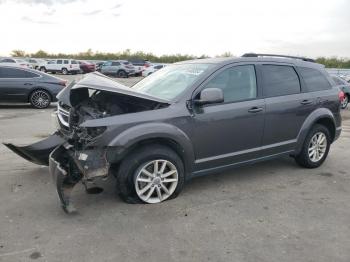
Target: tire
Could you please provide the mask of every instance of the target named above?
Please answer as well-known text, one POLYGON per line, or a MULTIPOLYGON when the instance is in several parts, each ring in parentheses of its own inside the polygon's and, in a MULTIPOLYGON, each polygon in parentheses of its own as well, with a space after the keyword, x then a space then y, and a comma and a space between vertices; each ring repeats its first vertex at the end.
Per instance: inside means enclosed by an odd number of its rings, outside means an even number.
POLYGON ((47 72, 45 67, 41 67, 40 70, 42 72, 47 72))
POLYGON ((62 72, 63 75, 67 75, 68 74, 68 70, 66 68, 62 68, 61 72, 62 72))
POLYGON ((320 166, 325 160, 328 154, 330 147, 331 141, 331 137, 328 128, 322 125, 316 124, 310 131, 305 139, 302 149, 299 155, 296 156, 295 159, 298 164, 303 167, 310 168, 316 168, 320 166), (319 143, 315 150, 311 150, 312 144, 316 141, 313 139, 320 137, 320 135, 325 138, 325 143, 321 147, 321 143, 319 143), (311 157, 312 151, 314 153, 311 157))
POLYGON ((43 109, 48 107, 50 105, 51 101, 51 96, 48 91, 41 89, 37 89, 39 90, 35 90, 30 94, 29 99, 30 104, 35 108, 39 109, 43 109))
POLYGON ((127 73, 123 70, 119 70, 117 73, 117 77, 122 78, 127 78, 128 77, 127 73))
MULTIPOLYGON (((135 150, 124 159, 120 165, 117 175, 117 191, 122 200, 130 204, 143 203, 157 203, 177 197, 184 187, 185 178, 184 167, 182 160, 173 150, 165 146, 159 145, 148 145, 135 150), (174 173, 170 176, 168 175, 167 178, 161 178, 161 175, 156 175, 152 178, 143 173, 144 168, 152 168, 151 163, 156 163, 157 159, 160 172, 161 171, 163 163, 166 162, 166 166, 162 175, 174 173), (142 195, 141 193, 147 186, 152 186, 142 195), (148 179, 151 181, 144 182, 140 182, 141 179, 148 179), (169 183, 164 181, 177 180, 178 181, 169 183), (147 200, 147 195, 152 191, 151 195, 147 200), (165 191, 163 186, 165 186, 168 192, 165 191), (162 198, 159 198, 159 194, 161 194, 162 198)), ((151 172, 152 172, 152 169, 147 169, 151 172)))
POLYGON ((348 105, 349 101, 349 95, 347 94, 345 94, 344 99, 341 104, 341 107, 342 109, 346 109, 348 105))

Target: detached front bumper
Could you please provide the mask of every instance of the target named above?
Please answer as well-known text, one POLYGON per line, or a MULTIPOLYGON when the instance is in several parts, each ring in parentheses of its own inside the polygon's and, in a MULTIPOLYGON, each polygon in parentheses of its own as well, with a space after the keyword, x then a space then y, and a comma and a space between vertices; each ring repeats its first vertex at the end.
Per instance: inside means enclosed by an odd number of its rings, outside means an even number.
POLYGON ((78 151, 73 149, 72 145, 66 143, 56 148, 50 155, 49 160, 49 169, 55 183, 61 206, 66 213, 73 213, 77 210, 71 202, 71 193, 75 185, 81 180, 86 187, 87 191, 87 183, 92 182, 96 177, 108 177, 109 165, 105 157, 105 149, 95 149, 78 151))

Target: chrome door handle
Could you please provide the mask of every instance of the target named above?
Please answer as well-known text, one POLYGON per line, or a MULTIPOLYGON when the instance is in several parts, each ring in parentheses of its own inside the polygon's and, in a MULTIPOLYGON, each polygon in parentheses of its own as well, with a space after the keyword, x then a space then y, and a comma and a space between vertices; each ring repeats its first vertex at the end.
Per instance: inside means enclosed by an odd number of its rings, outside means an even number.
POLYGON ((257 113, 263 111, 263 108, 259 107, 253 107, 247 111, 250 113, 257 113))

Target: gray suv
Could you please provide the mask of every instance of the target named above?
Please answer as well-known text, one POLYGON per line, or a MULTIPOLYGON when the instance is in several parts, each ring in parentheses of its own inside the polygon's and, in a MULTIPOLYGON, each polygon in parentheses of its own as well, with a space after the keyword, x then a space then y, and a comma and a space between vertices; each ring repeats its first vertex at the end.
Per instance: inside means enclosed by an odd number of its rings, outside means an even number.
POLYGON ((88 192, 101 192, 101 188, 93 186, 95 182, 110 175, 115 176, 117 193, 128 203, 157 203, 176 197, 183 188, 186 180, 194 177, 223 171, 230 168, 288 155, 294 158, 299 165, 308 168, 316 168, 325 161, 331 145, 339 136, 341 131, 340 100, 340 91, 322 66, 309 59, 303 58, 248 54, 240 58, 201 59, 173 64, 151 75, 130 88, 125 87, 98 73, 89 74, 77 83, 72 84, 58 95, 57 125, 59 130, 47 139, 26 147, 18 147, 11 144, 5 144, 19 155, 35 163, 49 165, 50 172, 54 178, 63 209, 67 212, 74 211, 69 195, 75 184, 82 180, 88 192))
POLYGON ((129 62, 125 60, 117 60, 115 61, 108 61, 103 63, 101 67, 100 72, 106 75, 111 75, 116 76, 122 78, 130 76, 135 74, 135 69, 133 65, 129 62))

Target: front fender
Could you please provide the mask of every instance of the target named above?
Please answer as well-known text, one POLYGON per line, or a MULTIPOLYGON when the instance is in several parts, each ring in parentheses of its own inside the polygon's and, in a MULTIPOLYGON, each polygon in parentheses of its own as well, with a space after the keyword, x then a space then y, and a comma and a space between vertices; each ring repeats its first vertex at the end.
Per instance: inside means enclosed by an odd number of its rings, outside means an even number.
POLYGON ((173 125, 165 123, 145 123, 130 128, 122 132, 109 143, 108 147, 112 147, 117 148, 119 154, 121 154, 125 151, 133 146, 138 143, 150 139, 156 139, 158 138, 171 140, 171 141, 176 143, 180 148, 185 163, 186 171, 191 172, 194 161, 194 152, 193 148, 192 143, 187 134, 177 127, 173 125))
POLYGON ((305 138, 312 127, 318 120, 326 118, 327 119, 331 120, 335 128, 337 126, 336 125, 334 117, 332 113, 329 109, 323 108, 319 108, 311 113, 306 119, 303 124, 299 132, 297 139, 297 143, 295 155, 301 152, 305 138))

